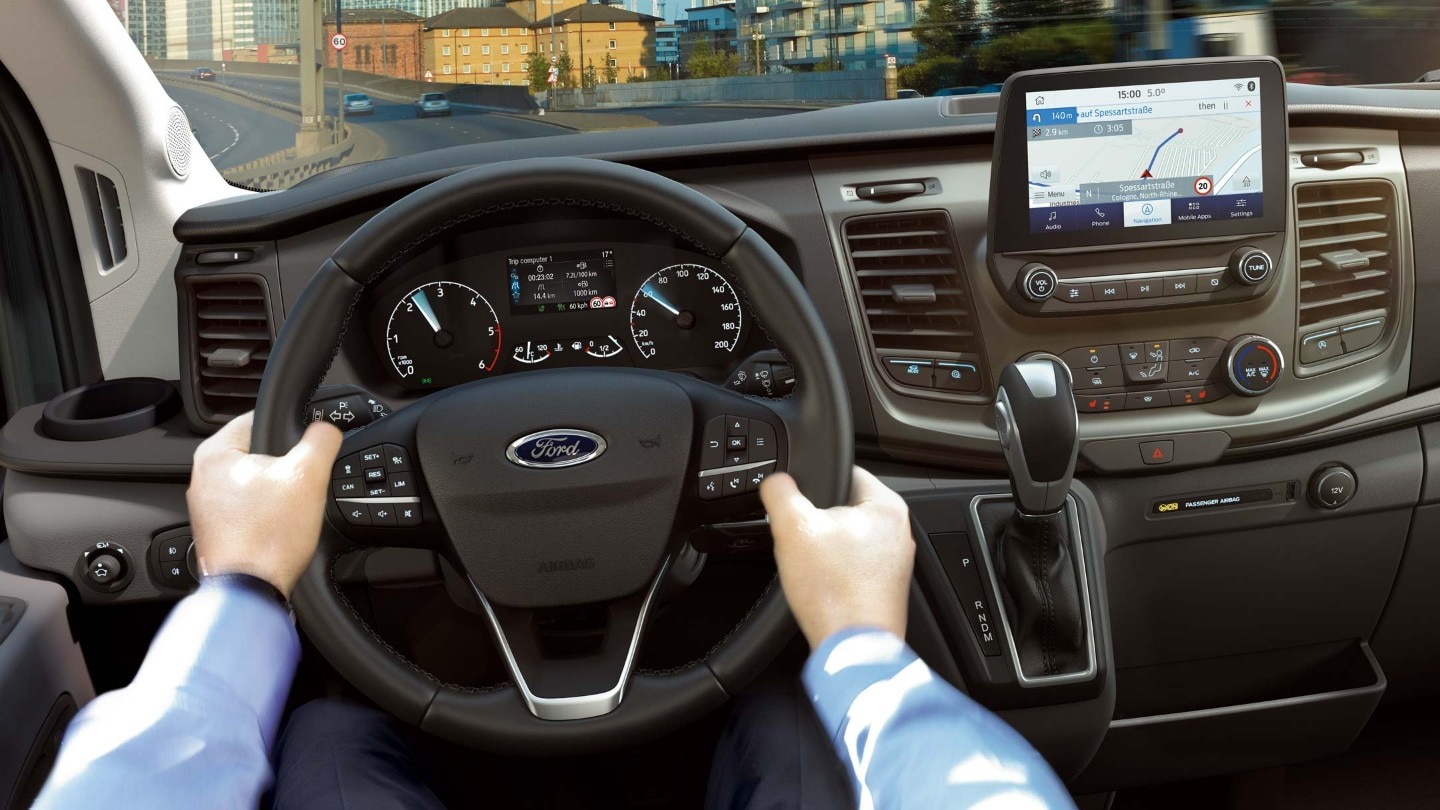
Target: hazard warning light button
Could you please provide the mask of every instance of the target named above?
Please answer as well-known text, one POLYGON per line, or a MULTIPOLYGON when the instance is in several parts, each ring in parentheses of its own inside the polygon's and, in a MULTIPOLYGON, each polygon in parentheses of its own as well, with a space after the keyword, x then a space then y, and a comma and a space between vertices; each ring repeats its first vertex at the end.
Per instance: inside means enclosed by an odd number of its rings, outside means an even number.
POLYGON ((1169 464, 1173 459, 1174 453, 1174 442, 1170 439, 1161 441, 1141 442, 1139 446, 1142 460, 1144 464, 1151 465, 1169 464))

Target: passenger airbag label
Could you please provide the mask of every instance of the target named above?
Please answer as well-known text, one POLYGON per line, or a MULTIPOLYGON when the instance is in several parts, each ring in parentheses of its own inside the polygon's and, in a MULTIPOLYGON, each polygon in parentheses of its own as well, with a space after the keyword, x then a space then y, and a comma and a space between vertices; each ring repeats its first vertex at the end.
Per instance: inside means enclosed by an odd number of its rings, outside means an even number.
POLYGON ((1237 506, 1272 500, 1274 496, 1272 489, 1256 489, 1237 492, 1196 496, 1185 496, 1163 499, 1153 503, 1152 513, 1158 515, 1176 514, 1194 511, 1237 506))

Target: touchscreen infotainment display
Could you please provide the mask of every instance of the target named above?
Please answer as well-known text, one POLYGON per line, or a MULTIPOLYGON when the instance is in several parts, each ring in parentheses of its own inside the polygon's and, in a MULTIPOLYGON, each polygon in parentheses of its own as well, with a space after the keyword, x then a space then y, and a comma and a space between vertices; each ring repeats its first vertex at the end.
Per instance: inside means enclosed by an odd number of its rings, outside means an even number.
POLYGON ((1006 253, 1282 233, 1286 224, 1287 118, 1283 70, 1277 61, 1259 56, 1038 70, 1014 74, 1002 88, 992 165, 991 252, 1006 253))
POLYGON ((1260 82, 1259 75, 1228 79, 1025 92, 1029 226, 1031 233, 1102 231, 1262 218, 1265 201, 1260 82))

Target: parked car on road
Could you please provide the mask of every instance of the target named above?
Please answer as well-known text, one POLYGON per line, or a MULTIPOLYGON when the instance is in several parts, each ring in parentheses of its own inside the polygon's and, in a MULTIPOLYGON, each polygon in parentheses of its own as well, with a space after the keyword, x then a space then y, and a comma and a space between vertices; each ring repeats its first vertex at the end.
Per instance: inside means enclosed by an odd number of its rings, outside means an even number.
POLYGON ((216 77, 215 71, 209 67, 198 67, 191 70, 189 74, 190 79, 202 81, 215 81, 216 77))
POLYGON ((977 86, 956 86, 939 89, 934 95, 938 97, 943 96, 973 95, 981 91, 977 86))
POLYGON ((447 116, 451 115, 451 106, 445 93, 431 92, 422 94, 415 103, 417 119, 433 115, 440 115, 447 116))
POLYGON ((978 90, 978 94, 996 94, 1000 93, 1003 87, 1003 83, 991 83, 981 86, 978 90))
POLYGON ((896 93, 896 99, 906 99, 923 98, 924 94, 912 89, 899 89, 896 93))
POLYGON ((345 113, 352 115, 367 115, 374 113, 374 104, 368 95, 361 93, 351 93, 344 96, 343 102, 345 113))

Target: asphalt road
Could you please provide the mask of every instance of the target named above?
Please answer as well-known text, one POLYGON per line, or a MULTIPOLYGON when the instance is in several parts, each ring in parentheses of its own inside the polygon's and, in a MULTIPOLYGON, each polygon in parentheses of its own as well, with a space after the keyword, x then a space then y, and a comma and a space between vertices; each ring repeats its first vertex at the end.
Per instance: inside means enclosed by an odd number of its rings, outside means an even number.
POLYGON ((294 117, 280 112, 272 114, 250 106, 238 104, 202 90, 167 83, 166 91, 185 110, 201 147, 219 170, 239 165, 294 145, 298 126, 294 117))

